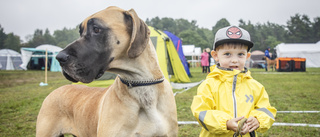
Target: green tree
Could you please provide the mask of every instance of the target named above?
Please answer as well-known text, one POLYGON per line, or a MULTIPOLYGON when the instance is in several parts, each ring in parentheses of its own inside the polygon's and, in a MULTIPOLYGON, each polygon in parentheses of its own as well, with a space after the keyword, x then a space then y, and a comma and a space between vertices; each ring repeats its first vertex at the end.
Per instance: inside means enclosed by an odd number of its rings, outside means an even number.
POLYGON ((43 34, 44 40, 47 44, 56 45, 56 43, 55 39, 50 33, 48 29, 46 29, 44 35, 43 34))
POLYGON ((174 19, 165 17, 160 19, 159 17, 156 17, 149 20, 149 19, 146 20, 146 24, 160 30, 165 30, 169 31, 174 34, 177 35, 183 31, 188 30, 194 30, 198 29, 197 22, 198 21, 192 20, 190 23, 188 20, 184 19, 174 19))
POLYGON ((240 27, 246 30, 250 33, 251 40, 254 44, 254 48, 253 46, 252 50, 259 50, 257 49, 262 50, 263 48, 262 44, 263 46, 264 39, 262 38, 262 34, 260 34, 258 30, 260 29, 261 31, 262 27, 259 23, 256 28, 249 20, 248 23, 247 23, 241 19, 239 21, 239 27, 240 27))
POLYGON ((162 18, 161 21, 162 26, 162 30, 166 30, 171 32, 176 33, 176 27, 177 27, 174 19, 165 17, 166 18, 162 18))
POLYGON ((47 44, 56 45, 55 39, 50 33, 48 29, 45 30, 45 33, 42 32, 44 31, 40 29, 36 29, 33 35, 31 36, 30 34, 28 37, 28 41, 27 46, 30 47, 36 47, 40 45, 47 44))
POLYGON ((271 48, 271 49, 276 48, 274 47, 282 42, 280 41, 278 41, 276 37, 272 36, 267 36, 267 39, 265 41, 265 45, 269 45, 267 46, 271 48))
POLYGON ((163 28, 163 24, 162 26, 161 21, 159 17, 157 16, 158 17, 152 18, 149 22, 149 19, 147 19, 146 24, 153 27, 157 29, 162 29, 163 28))
POLYGON ((215 26, 212 27, 212 32, 215 37, 216 32, 220 29, 225 27, 230 26, 230 24, 226 18, 223 18, 218 21, 217 22, 215 25, 215 26))
POLYGON ((208 45, 211 50, 214 42, 214 33, 213 35, 212 30, 205 28, 200 28, 202 29, 204 33, 207 38, 208 44, 210 45, 208 45))
POLYGON ((179 34, 178 37, 179 37, 183 40, 183 44, 186 45, 190 45, 188 44, 194 45, 198 47, 205 48, 209 48, 209 43, 202 38, 197 32, 189 29, 189 30, 184 31, 179 34))
POLYGON ((253 46, 252 50, 264 50, 268 47, 274 47, 278 44, 282 42, 285 42, 285 37, 287 33, 284 26, 278 25, 277 24, 268 22, 263 24, 258 23, 255 25, 248 21, 248 23, 242 20, 239 20, 240 24, 238 25, 243 28, 249 32, 251 37, 251 41, 254 43, 254 48, 253 46))
POLYGON ((17 51, 21 50, 20 49, 20 42, 21 44, 20 38, 19 36, 12 34, 14 33, 9 33, 7 36, 7 37, 4 42, 4 48, 11 49, 17 51))
POLYGON ((313 36, 312 40, 313 42, 317 42, 320 41, 320 17, 316 17, 315 19, 314 17, 314 22, 312 24, 313 36))
POLYGON ((80 34, 79 36, 79 26, 76 27, 71 29, 63 28, 63 30, 56 30, 53 35, 54 35, 55 41, 57 41, 57 44, 56 45, 63 48, 67 46, 70 43, 74 41, 78 38, 79 38, 80 34))
POLYGON ((40 45, 45 44, 43 36, 43 31, 39 29, 36 29, 33 35, 28 42, 28 46, 31 47, 36 47, 40 45))
POLYGON ((270 35, 274 36, 275 38, 281 42, 286 42, 286 36, 288 32, 286 29, 284 25, 280 25, 273 23, 267 22, 267 27, 271 30, 270 35))
POLYGON ((208 31, 211 32, 210 30, 206 29, 199 28, 197 25, 197 21, 195 20, 189 21, 185 19, 174 19, 165 17, 160 19, 159 17, 156 17, 149 20, 149 19, 146 20, 146 24, 150 26, 154 27, 160 30, 167 30, 183 39, 183 44, 191 44, 202 47, 211 47, 211 45, 209 41, 213 39, 211 34, 208 35, 208 31))
POLYGON ((307 43, 312 42, 313 32, 312 28, 312 24, 308 16, 306 15, 295 14, 297 15, 290 17, 290 19, 287 23, 287 27, 289 32, 288 33, 288 38, 289 42, 296 43, 307 43))
POLYGON ((4 46, 5 40, 7 37, 7 36, 4 31, 4 30, 1 26, 0 24, 0 49, 6 48, 4 46))

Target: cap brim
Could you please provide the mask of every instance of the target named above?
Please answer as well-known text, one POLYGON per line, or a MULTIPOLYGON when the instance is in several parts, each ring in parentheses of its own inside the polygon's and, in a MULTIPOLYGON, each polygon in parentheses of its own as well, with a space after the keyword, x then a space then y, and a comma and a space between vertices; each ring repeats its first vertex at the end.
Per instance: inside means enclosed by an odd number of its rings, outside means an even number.
POLYGON ((215 49, 214 50, 219 46, 225 43, 241 43, 248 46, 248 50, 252 48, 254 44, 250 41, 245 40, 241 39, 226 39, 222 40, 219 40, 219 41, 215 43, 215 49))

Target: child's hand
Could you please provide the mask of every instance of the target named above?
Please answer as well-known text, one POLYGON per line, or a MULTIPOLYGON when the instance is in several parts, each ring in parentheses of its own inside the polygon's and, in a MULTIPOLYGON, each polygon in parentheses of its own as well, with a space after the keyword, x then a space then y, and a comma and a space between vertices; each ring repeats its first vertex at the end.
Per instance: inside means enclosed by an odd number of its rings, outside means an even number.
POLYGON ((232 131, 236 132, 238 125, 238 121, 239 121, 245 117, 243 116, 241 117, 239 117, 228 120, 226 124, 228 130, 232 130, 232 131))
POLYGON ((254 117, 250 117, 246 120, 248 121, 244 124, 248 126, 249 132, 251 132, 258 128, 260 125, 258 120, 254 117))
POLYGON ((240 132, 241 135, 244 135, 248 133, 249 132, 249 128, 247 124, 248 123, 244 123, 244 124, 240 132))

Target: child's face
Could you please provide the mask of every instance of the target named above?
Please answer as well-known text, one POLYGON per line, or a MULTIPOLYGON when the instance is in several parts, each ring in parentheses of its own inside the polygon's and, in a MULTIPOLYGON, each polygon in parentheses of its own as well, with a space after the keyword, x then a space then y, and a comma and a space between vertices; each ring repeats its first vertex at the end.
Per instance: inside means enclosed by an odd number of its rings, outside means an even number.
POLYGON ((247 52, 247 48, 240 48, 236 47, 236 48, 225 47, 221 47, 218 51, 212 51, 212 53, 211 53, 213 58, 220 63, 220 66, 224 68, 228 68, 240 70, 243 70, 246 62, 246 59, 250 57, 250 53, 247 52))

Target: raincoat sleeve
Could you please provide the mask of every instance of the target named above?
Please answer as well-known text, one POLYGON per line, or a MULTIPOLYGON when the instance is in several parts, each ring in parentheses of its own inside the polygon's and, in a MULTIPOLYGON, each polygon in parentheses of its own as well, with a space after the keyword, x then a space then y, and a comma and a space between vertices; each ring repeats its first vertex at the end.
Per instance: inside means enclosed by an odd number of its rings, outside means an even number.
POLYGON ((250 112, 249 116, 255 117, 259 121, 260 125, 258 129, 256 130, 259 132, 264 132, 266 131, 271 127, 275 120, 276 112, 277 112, 276 108, 272 107, 269 102, 269 98, 267 92, 266 92, 264 87, 262 86, 260 94, 258 94, 255 98, 257 99, 255 105, 255 109, 250 112))
MULTIPOLYGON (((224 134, 230 132, 230 130, 227 130, 226 121, 232 119, 232 116, 222 111, 216 110, 217 107, 215 103, 215 98, 212 93, 211 90, 212 90, 210 85, 209 87, 208 81, 206 79, 198 88, 198 92, 196 96, 195 95, 191 106, 192 113, 197 120, 201 126, 209 132, 215 134, 224 134)), ((212 85, 219 85, 219 83, 209 83, 212 85)))

